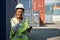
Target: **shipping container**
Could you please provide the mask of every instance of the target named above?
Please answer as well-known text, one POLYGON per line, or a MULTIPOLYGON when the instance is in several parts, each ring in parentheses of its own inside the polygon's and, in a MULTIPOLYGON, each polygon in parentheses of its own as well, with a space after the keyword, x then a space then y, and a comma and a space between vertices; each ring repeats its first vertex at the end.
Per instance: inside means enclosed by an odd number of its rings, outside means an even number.
POLYGON ((38 10, 38 0, 32 0, 32 10, 38 10))
POLYGON ((52 20, 53 14, 53 7, 51 6, 45 6, 45 23, 53 23, 53 18, 52 20))
POLYGON ((45 14, 45 23, 53 23, 53 15, 51 14, 45 14))
POLYGON ((60 15, 60 6, 54 6, 53 9, 53 14, 56 15, 60 15))
POLYGON ((24 13, 24 18, 27 18, 30 25, 32 25, 34 27, 40 26, 39 14, 39 11, 32 11, 28 10, 30 11, 26 10, 24 13))
POLYGON ((54 6, 53 9, 53 21, 60 21, 60 6, 54 6))
POLYGON ((44 0, 33 0, 32 3, 32 10, 35 10, 39 11, 40 23, 43 24, 44 24, 44 0), (41 21, 42 21, 42 22, 41 23, 41 21))
POLYGON ((30 24, 31 24, 31 20, 32 16, 30 9, 29 12, 27 9, 24 13, 24 18, 27 18, 29 23, 30 24))
POLYGON ((24 6, 25 10, 32 10, 32 0, 19 0, 19 3, 22 3, 24 6))
POLYGON ((33 26, 36 27, 38 26, 39 28, 40 24, 39 15, 39 11, 35 10, 33 11, 32 12, 32 16, 33 22, 33 26))

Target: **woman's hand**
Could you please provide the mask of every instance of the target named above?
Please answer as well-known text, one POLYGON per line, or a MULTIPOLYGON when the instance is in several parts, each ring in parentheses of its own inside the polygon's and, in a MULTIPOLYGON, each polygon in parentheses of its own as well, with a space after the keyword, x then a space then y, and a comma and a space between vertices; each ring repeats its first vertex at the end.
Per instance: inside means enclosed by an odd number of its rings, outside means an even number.
POLYGON ((31 31, 32 27, 31 25, 26 31, 29 32, 31 31))

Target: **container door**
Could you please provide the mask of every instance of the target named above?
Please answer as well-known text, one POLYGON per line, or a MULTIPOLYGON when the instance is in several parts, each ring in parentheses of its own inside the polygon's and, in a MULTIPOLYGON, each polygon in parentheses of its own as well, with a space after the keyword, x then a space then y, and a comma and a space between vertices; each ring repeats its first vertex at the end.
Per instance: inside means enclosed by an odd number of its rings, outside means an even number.
POLYGON ((24 18, 27 18, 29 23, 30 25, 31 23, 31 17, 32 19, 31 11, 26 10, 24 13, 24 18))
POLYGON ((52 23, 53 12, 52 7, 53 6, 46 6, 45 9, 45 23, 52 23))
POLYGON ((32 14, 32 18, 33 22, 32 22, 34 27, 39 27, 40 25, 39 15, 39 11, 33 11, 32 14))
POLYGON ((52 23, 52 16, 54 15, 50 14, 45 14, 45 23, 52 23))
POLYGON ((39 11, 39 18, 40 16, 39 20, 40 18, 40 23, 43 24, 44 24, 44 0, 33 0, 32 3, 32 10, 36 10, 39 11))

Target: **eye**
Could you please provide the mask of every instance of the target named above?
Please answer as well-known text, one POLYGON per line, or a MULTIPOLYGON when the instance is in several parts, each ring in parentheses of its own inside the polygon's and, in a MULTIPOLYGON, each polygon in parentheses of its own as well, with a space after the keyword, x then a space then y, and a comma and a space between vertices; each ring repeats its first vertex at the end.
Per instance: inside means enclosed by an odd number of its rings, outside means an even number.
POLYGON ((22 11, 18 11, 18 13, 24 13, 22 11))
POLYGON ((20 13, 20 11, 17 12, 20 13))
POLYGON ((22 13, 23 13, 23 11, 19 12, 22 13))

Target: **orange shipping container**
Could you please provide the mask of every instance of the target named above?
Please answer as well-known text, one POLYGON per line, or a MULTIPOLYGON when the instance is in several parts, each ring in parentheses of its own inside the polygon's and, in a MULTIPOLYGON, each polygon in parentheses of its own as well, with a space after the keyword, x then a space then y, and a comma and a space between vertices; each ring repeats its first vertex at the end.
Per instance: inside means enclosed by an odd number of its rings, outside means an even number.
POLYGON ((32 10, 37 10, 37 3, 38 5, 37 0, 33 0, 32 3, 32 10))
POLYGON ((37 10, 41 13, 39 13, 40 17, 39 15, 40 19, 40 22, 43 24, 44 24, 44 0, 33 0, 32 5, 32 10, 37 10), (42 21, 43 22, 41 22, 41 21, 42 21))

